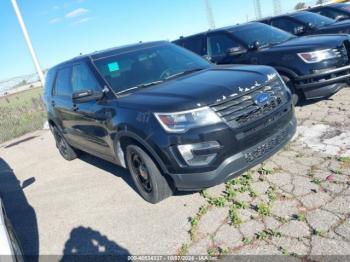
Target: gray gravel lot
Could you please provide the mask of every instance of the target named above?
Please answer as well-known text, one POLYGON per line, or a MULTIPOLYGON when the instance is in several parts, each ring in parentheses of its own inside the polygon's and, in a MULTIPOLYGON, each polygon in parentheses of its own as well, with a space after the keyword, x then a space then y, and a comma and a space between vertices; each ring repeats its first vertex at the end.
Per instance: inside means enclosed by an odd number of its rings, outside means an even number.
POLYGON ((248 172, 242 177, 200 193, 178 194, 156 205, 147 204, 136 192, 127 171, 86 154, 76 161, 68 162, 61 158, 55 147, 52 135, 48 130, 35 132, 0 146, 0 191, 4 198, 7 210, 27 254, 53 254, 57 255, 82 254, 207 254, 214 256, 226 254, 281 254, 295 256, 334 254, 350 256, 350 88, 346 88, 328 100, 312 103, 296 108, 299 124, 298 133, 294 141, 268 161, 248 172))

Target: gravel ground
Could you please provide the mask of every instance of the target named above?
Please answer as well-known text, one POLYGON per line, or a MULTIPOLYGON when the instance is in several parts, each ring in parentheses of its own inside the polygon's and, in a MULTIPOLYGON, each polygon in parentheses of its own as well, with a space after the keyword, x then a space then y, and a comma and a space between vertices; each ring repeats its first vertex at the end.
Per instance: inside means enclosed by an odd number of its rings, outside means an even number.
POLYGON ((69 163, 61 158, 56 150, 52 136, 48 131, 35 132, 0 146, 0 191, 3 195, 7 210, 22 243, 25 254, 36 254, 66 255, 75 254, 182 254, 219 256, 228 254, 237 255, 286 255, 298 258, 316 255, 350 255, 350 88, 346 88, 328 100, 310 103, 296 108, 299 127, 295 139, 275 156, 236 179, 199 193, 191 194, 178 194, 156 205, 151 205, 142 200, 135 191, 127 172, 106 162, 87 155, 69 163))

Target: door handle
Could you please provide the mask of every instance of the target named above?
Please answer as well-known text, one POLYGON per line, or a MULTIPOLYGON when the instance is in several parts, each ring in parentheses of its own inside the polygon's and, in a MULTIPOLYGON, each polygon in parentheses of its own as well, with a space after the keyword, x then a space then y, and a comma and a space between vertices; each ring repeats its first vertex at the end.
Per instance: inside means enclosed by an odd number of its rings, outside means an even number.
POLYGON ((75 104, 73 106, 73 111, 78 111, 79 110, 79 106, 75 104))
POLYGON ((55 105, 55 101, 51 101, 52 108, 53 107, 55 107, 56 103, 55 105))

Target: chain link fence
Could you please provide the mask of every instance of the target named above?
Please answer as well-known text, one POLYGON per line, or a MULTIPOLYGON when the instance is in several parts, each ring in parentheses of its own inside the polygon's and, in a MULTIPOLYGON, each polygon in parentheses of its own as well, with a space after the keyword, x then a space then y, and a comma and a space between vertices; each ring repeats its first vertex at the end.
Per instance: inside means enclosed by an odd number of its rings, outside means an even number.
POLYGON ((0 97, 0 144, 14 138, 18 137, 27 133, 35 130, 42 129, 44 124, 46 120, 46 113, 42 97, 42 87, 37 87, 9 95, 0 97))

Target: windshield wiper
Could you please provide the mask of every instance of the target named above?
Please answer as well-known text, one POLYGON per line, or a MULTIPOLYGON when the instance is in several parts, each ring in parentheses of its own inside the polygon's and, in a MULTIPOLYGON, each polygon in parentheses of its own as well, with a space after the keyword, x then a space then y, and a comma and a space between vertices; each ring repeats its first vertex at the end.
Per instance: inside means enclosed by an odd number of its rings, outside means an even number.
POLYGON ((164 80, 168 80, 176 78, 180 76, 189 74, 195 72, 200 71, 206 69, 204 68, 196 68, 192 69, 181 72, 175 74, 165 78, 164 80))
POLYGON ((119 94, 126 93, 132 90, 138 89, 140 88, 144 88, 159 84, 165 82, 162 80, 157 80, 159 81, 154 81, 149 83, 141 84, 135 86, 121 91, 116 94, 119 94))

